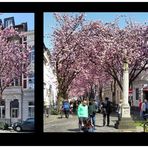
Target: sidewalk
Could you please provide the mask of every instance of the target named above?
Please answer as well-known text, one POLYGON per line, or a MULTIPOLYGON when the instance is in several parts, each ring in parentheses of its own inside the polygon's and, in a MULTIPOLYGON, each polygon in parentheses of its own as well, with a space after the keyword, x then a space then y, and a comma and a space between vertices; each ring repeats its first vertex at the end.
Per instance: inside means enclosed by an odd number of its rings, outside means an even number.
MULTIPOLYGON (((59 131, 59 132, 68 132, 68 129, 71 129, 72 132, 76 132, 77 131, 78 132, 78 130, 76 130, 76 129, 78 129, 78 117, 76 115, 71 115, 69 116, 69 119, 67 119, 64 117, 63 118, 60 118, 60 115, 49 115, 49 117, 44 117, 44 127, 45 129, 48 128, 49 129, 48 132, 52 131, 51 132, 58 132, 59 131), (75 130, 72 130, 72 129, 75 129, 75 130), (59 129, 57 130, 57 129, 59 129), (65 129, 65 130, 64 130, 65 129)), ((98 113, 96 114, 96 129, 95 132, 115 132, 116 134, 117 132, 143 132, 143 128, 142 127, 138 127, 137 129, 134 130, 133 129, 128 129, 126 130, 126 129, 122 130, 121 129, 117 129, 114 126, 115 123, 116 123, 117 119, 116 115, 113 114, 113 115, 111 115, 111 117, 110 117, 110 126, 108 127, 108 126, 102 126, 103 125, 103 117, 102 114, 98 114, 98 113)))

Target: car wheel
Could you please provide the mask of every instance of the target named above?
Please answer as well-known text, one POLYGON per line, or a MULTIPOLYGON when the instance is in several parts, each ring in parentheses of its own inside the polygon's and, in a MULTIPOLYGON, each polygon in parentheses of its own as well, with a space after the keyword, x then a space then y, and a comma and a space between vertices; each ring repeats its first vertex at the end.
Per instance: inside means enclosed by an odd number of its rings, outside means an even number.
POLYGON ((20 126, 18 126, 14 129, 19 132, 22 130, 20 126))

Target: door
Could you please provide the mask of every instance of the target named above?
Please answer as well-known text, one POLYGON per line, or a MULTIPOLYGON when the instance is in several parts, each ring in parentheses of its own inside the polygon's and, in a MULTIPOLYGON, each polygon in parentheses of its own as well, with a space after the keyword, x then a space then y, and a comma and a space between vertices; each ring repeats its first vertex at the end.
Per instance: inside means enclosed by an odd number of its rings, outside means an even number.
POLYGON ((11 121, 12 123, 17 122, 18 118, 18 117, 19 113, 18 115, 19 109, 17 108, 11 108, 11 121))

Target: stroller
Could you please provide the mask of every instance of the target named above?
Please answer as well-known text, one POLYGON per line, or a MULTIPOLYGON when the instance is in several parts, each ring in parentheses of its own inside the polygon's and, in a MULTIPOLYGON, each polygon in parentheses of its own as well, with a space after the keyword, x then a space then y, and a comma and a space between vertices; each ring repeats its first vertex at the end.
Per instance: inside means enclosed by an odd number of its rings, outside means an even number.
POLYGON ((84 132, 94 132, 94 127, 91 121, 91 118, 86 118, 88 119, 83 120, 83 124, 80 120, 79 123, 80 129, 84 132))

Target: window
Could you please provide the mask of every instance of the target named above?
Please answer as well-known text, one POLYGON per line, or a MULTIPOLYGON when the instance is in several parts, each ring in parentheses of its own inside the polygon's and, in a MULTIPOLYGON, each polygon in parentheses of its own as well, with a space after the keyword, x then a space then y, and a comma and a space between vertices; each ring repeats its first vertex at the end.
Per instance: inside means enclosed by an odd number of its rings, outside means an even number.
POLYGON ((28 102, 28 117, 30 118, 34 117, 34 102, 28 102))
POLYGON ((18 79, 14 79, 12 83, 11 82, 11 86, 20 86, 20 80, 18 79))
POLYGON ((32 48, 29 56, 30 62, 34 62, 34 45, 32 48))
POLYGON ((27 88, 27 80, 25 80, 27 79, 23 80, 23 88, 27 88))
POLYGON ((139 88, 136 88, 136 100, 140 99, 139 98, 139 88))
POLYGON ((34 73, 30 73, 32 74, 29 74, 28 79, 28 88, 30 89, 34 89, 34 73))
POLYGON ((5 18, 4 21, 4 27, 7 28, 5 27, 15 26, 14 17, 9 17, 11 18, 5 18))
POLYGON ((23 88, 32 89, 34 89, 34 73, 31 73, 26 77, 27 76, 23 77, 23 88))
POLYGON ((18 108, 12 108, 11 111, 11 117, 14 118, 18 118, 18 108))

